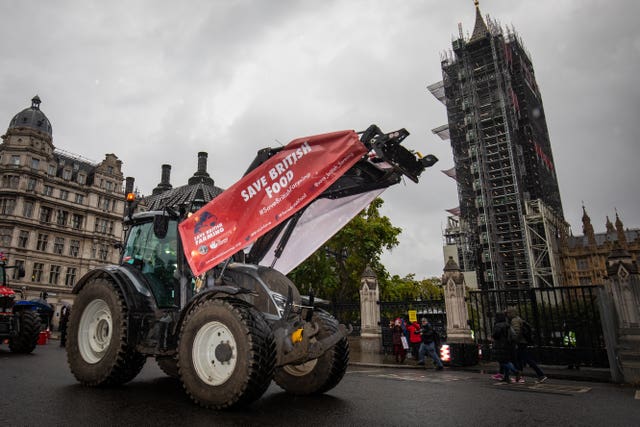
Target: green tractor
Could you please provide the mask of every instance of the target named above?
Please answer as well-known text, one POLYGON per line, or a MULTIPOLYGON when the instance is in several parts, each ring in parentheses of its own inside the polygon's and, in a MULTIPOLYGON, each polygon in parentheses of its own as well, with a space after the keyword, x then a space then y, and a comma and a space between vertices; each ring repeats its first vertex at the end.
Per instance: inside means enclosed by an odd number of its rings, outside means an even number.
POLYGON ((408 134, 405 130, 385 134, 374 125, 364 132, 345 131, 295 140, 285 147, 261 149, 242 179, 209 202, 197 196, 178 205, 167 205, 158 210, 132 213, 136 202, 130 201, 124 224, 127 231, 119 265, 104 266, 88 272, 74 287, 76 297, 70 320, 66 350, 71 371, 79 382, 92 387, 127 383, 139 373, 148 357, 154 357, 165 374, 179 379, 188 395, 201 406, 217 409, 240 407, 260 398, 273 380, 288 393, 299 395, 321 394, 335 387, 344 376, 349 361, 348 328, 319 306, 313 295, 304 296, 286 275, 334 234, 386 188, 399 182, 404 175, 416 182, 423 170, 438 160, 433 156, 422 157, 399 145, 408 134))

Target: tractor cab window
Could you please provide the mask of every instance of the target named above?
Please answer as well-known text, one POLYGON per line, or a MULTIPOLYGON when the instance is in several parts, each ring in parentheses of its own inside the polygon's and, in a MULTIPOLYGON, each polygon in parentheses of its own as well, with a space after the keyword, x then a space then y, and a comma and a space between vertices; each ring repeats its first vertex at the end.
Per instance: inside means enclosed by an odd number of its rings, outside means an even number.
POLYGON ((149 222, 133 226, 128 236, 122 260, 122 264, 128 264, 140 269, 149 282, 159 307, 173 305, 174 299, 174 285, 176 281, 174 274, 177 268, 177 222, 170 219, 166 235, 161 238, 154 232, 154 222, 149 222))

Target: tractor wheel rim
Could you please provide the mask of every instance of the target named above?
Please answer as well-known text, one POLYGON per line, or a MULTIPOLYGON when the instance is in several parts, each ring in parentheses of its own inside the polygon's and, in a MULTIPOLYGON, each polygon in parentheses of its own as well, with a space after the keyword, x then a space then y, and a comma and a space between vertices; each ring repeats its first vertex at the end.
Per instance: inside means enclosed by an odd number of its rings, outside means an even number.
POLYGON ((78 345, 81 356, 87 363, 94 364, 102 360, 109 347, 112 336, 113 326, 112 313, 107 303, 103 300, 97 299, 88 304, 81 317, 79 325, 78 336, 78 345))
POLYGON ((283 368, 287 373, 293 376, 303 376, 307 375, 314 370, 319 359, 313 359, 304 363, 296 365, 285 365, 283 368))
POLYGON ((212 386, 217 386, 222 384, 228 380, 232 375, 235 369, 237 361, 237 347, 235 338, 229 329, 223 324, 215 320, 204 325, 198 331, 193 342, 192 355, 194 368, 199 378, 205 383, 212 386))

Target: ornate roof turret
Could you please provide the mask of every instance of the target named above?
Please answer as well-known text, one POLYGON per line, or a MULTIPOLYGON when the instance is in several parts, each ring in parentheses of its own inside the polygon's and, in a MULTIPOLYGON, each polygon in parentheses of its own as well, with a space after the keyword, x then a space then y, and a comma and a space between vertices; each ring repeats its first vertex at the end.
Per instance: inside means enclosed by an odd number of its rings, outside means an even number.
POLYGON ((626 248, 627 244, 626 237, 624 231, 624 227, 622 222, 619 217, 617 211, 616 214, 616 220, 615 224, 617 233, 617 239, 619 243, 622 248, 626 248))
POLYGON ((24 127, 33 129, 44 133, 51 137, 52 137, 52 127, 50 122, 44 113, 40 109, 41 98, 37 95, 32 98, 32 101, 31 107, 25 109, 14 116, 9 125, 9 129, 24 127))
POLYGON ((586 212, 584 205, 583 206, 583 214, 582 218, 583 226, 583 232, 588 241, 589 245, 596 245, 595 235, 593 226, 592 226, 590 218, 586 212))
POLYGON ((611 233, 615 232, 615 229, 608 216, 607 214, 606 219, 606 231, 607 233, 611 233))
POLYGON ((473 42, 480 39, 485 38, 489 33, 488 29, 479 9, 479 0, 473 0, 476 8, 476 16, 474 29, 471 37, 469 42, 473 42))

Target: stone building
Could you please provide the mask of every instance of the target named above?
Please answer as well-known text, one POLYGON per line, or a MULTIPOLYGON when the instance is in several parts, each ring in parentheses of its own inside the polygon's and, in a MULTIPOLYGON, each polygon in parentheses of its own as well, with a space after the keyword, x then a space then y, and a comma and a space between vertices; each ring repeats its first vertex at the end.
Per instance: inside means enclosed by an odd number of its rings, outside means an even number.
POLYGON ((596 233, 584 206, 582 219, 583 231, 583 236, 568 236, 561 246, 561 260, 564 286, 572 286, 598 284, 603 284, 607 277, 607 259, 616 248, 626 251, 634 263, 638 260, 640 253, 640 229, 626 229, 617 212, 615 216, 615 224, 610 221, 609 217, 606 218, 606 232, 596 233))
POLYGON ((40 108, 41 99, 35 96, 30 107, 18 112, 11 120, 0 145, 0 249, 7 256, 9 264, 22 267, 26 274, 19 278, 18 269, 13 269, 8 282, 15 289, 23 291, 25 298, 37 297, 45 290, 49 296, 49 303, 72 302, 70 291, 78 279, 91 269, 99 265, 117 262, 119 253, 113 244, 122 240, 123 231, 122 224, 124 204, 122 163, 115 154, 106 154, 104 159, 97 163, 55 147, 51 123, 40 108))

